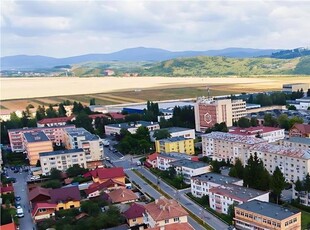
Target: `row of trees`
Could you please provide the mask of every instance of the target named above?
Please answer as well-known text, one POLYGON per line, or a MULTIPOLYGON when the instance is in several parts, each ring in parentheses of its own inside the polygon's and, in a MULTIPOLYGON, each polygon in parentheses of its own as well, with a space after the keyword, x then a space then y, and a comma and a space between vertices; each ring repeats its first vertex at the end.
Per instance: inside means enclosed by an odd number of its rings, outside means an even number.
POLYGON ((229 176, 240 178, 244 180, 244 186, 247 186, 251 188, 266 191, 271 190, 276 199, 277 204, 279 199, 279 198, 286 184, 284 175, 277 166, 271 176, 265 168, 262 160, 257 157, 257 153, 255 151, 254 155, 255 156, 251 155, 247 162, 247 166, 243 166, 241 160, 237 159, 234 166, 230 168, 229 176))

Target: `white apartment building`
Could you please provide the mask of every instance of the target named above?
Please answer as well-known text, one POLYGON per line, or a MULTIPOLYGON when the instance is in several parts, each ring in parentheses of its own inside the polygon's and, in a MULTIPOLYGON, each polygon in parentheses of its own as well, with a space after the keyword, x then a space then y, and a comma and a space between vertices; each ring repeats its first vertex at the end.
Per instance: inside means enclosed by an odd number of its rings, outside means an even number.
POLYGON ((279 145, 285 146, 287 147, 291 147, 305 149, 305 150, 310 149, 310 138, 300 137, 291 137, 279 141, 279 145))
POLYGON ((236 158, 242 159, 246 150, 251 146, 255 144, 263 143, 267 143, 267 141, 259 138, 251 137, 247 136, 221 132, 214 132, 202 135, 202 155, 205 156, 212 157, 213 160, 220 160, 218 161, 225 160, 229 159, 232 163, 235 162, 236 158))
POLYGON ((191 179, 194 175, 195 176, 207 173, 211 171, 211 166, 208 164, 187 159, 182 159, 172 162, 170 162, 171 167, 174 167, 178 175, 182 175, 185 183, 189 184, 191 183, 191 179))
POLYGON ((250 137, 254 137, 260 136, 258 137, 269 142, 275 142, 285 138, 285 130, 283 129, 272 127, 259 126, 255 127, 244 128, 236 127, 232 127, 229 131, 229 133, 234 134, 246 136, 250 137))
POLYGON ((214 173, 209 172, 209 173, 199 175, 191 178, 191 192, 193 196, 200 198, 206 195, 210 195, 209 191, 211 188, 218 187, 222 185, 234 184, 235 185, 243 186, 243 181, 242 179, 226 176, 220 174, 214 173))
POLYGON ((220 213, 228 214, 229 206, 233 204, 237 204, 236 205, 244 203, 249 201, 256 200, 260 201, 269 202, 269 192, 263 191, 258 190, 244 187, 231 184, 227 185, 223 185, 216 187, 214 187, 210 189, 209 202, 211 208, 216 211, 220 213))
POLYGON ((310 172, 310 150, 305 150, 300 148, 296 148, 276 145, 270 144, 258 144, 249 147, 245 154, 241 159, 243 159, 243 164, 246 164, 247 159, 249 158, 251 154, 257 153, 258 158, 260 158, 263 162, 265 167, 271 175, 273 173, 276 167, 279 167, 285 177, 287 182, 295 182, 299 178, 305 178, 306 174, 310 172))
POLYGON ((183 159, 189 159, 190 161, 191 157, 187 154, 183 153, 176 153, 172 152, 170 153, 164 153, 158 154, 156 159, 157 161, 155 165, 156 165, 158 169, 164 171, 171 167, 171 163, 178 160, 183 159))
POLYGON ((94 161, 99 161, 103 159, 104 155, 104 147, 102 139, 99 136, 92 134, 83 128, 68 128, 66 129, 65 130, 65 147, 68 149, 78 149, 82 148, 85 153, 87 162, 94 161))
MULTIPOLYGON (((180 127, 171 127, 167 128, 159 129, 161 130, 167 130, 170 134, 171 137, 182 137, 191 139, 195 139, 195 129, 192 129, 180 127)), ((156 140, 154 136, 155 131, 151 131, 150 133, 151 141, 155 141, 156 140)))
POLYGON ((246 115, 246 102, 242 100, 233 100, 231 101, 232 105, 232 120, 234 121, 238 121, 241 117, 245 117, 246 115))
POLYGON ((138 121, 134 122, 129 122, 125 123, 113 124, 105 125, 105 134, 107 135, 111 135, 120 134, 121 129, 125 129, 129 131, 131 134, 135 134, 138 128, 142 126, 147 127, 150 132, 154 130, 160 129, 159 123, 151 121, 152 122, 144 121, 138 121))
POLYGON ((54 168, 61 171, 64 171, 76 164, 83 168, 87 167, 86 161, 86 157, 84 152, 83 149, 72 149, 68 150, 63 150, 48 152, 43 152, 39 154, 40 163, 41 163, 42 174, 45 175, 49 175, 52 168, 53 169, 54 168))

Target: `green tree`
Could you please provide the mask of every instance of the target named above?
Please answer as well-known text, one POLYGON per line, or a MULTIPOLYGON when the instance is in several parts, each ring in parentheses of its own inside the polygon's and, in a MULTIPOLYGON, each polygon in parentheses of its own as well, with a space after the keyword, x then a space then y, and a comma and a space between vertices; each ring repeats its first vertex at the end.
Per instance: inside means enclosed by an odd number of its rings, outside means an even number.
POLYGON ((70 177, 75 177, 82 174, 86 173, 88 170, 84 168, 80 167, 80 165, 76 164, 75 164, 71 167, 69 167, 66 171, 66 172, 69 178, 70 177))
POLYGON ((59 180, 50 180, 48 181, 43 183, 42 186, 42 187, 47 188, 51 188, 56 189, 54 188, 59 188, 63 185, 62 184, 59 180))
POLYGON ((66 113, 67 113, 65 108, 63 104, 61 103, 60 102, 58 109, 58 116, 61 117, 66 117, 66 113))
POLYGON ((91 216, 96 216, 100 213, 100 209, 99 205, 95 202, 91 201, 84 201, 83 203, 82 201, 81 207, 81 211, 86 213, 91 216))
POLYGON ((46 111, 44 106, 40 107, 42 106, 39 105, 36 112, 36 118, 38 121, 44 119, 46 116, 46 111))
POLYGON ((250 119, 244 118, 246 117, 241 117, 238 121, 238 126, 242 128, 247 128, 251 126, 251 124, 249 120, 250 119))
POLYGON ((304 180, 304 187, 305 191, 310 192, 310 176, 308 172, 304 180))
POLYGON ((46 111, 46 117, 49 118, 53 118, 57 117, 57 113, 55 109, 54 109, 52 105, 49 105, 49 107, 46 111))
POLYGON ((292 105, 290 105, 286 108, 289 110, 297 110, 296 106, 292 105))
POLYGON ((244 172, 244 168, 240 159, 238 157, 235 162, 234 168, 236 169, 236 177, 242 179, 243 179, 244 172))
POLYGON ((55 180, 61 180, 62 179, 61 176, 61 171, 56 169, 57 168, 52 168, 50 172, 50 179, 55 180))
POLYGON ((303 123, 303 119, 300 117, 295 116, 291 118, 288 120, 289 128, 288 126, 289 129, 293 127, 293 125, 297 123, 302 124, 303 123))
POLYGON ((159 140, 169 138, 171 137, 171 135, 168 130, 169 129, 158 129, 160 130, 155 130, 153 136, 156 140, 159 140))
POLYGON ((250 122, 252 127, 256 127, 258 125, 258 121, 257 118, 253 117, 250 119, 250 122))
POLYGON ((295 190, 299 192, 303 191, 304 189, 303 185, 299 178, 299 176, 297 180, 295 183, 295 190))
POLYGON ((264 115, 264 126, 275 127, 277 124, 277 119, 273 117, 272 116, 270 113, 268 113, 264 115))
POLYGON ((11 127, 9 128, 21 128, 22 126, 22 122, 20 118, 19 118, 15 112, 14 112, 10 114, 10 121, 11 127))
POLYGON ((277 204, 278 204, 279 198, 282 192, 285 187, 285 178, 283 174, 279 168, 280 167, 276 167, 271 178, 271 188, 272 192, 276 195, 277 204))
POLYGON ((76 116, 76 121, 75 119, 74 123, 76 126, 77 127, 81 127, 85 129, 90 132, 94 132, 93 126, 92 123, 92 119, 88 117, 88 115, 83 111, 81 112, 76 116))
POLYGON ((135 135, 134 135, 136 139, 140 139, 139 140, 143 139, 147 141, 150 141, 150 133, 147 127, 144 126, 140 126, 136 131, 135 135))
POLYGON ((220 161, 219 163, 216 159, 215 161, 212 161, 211 164, 211 171, 215 173, 221 173, 220 166, 220 161))
POLYGON ((282 114, 278 117, 277 121, 280 127, 280 128, 284 128, 286 130, 290 129, 289 128, 289 120, 287 115, 286 114, 282 114))
POLYGON ((95 98, 91 98, 90 101, 90 105, 96 105, 95 98))

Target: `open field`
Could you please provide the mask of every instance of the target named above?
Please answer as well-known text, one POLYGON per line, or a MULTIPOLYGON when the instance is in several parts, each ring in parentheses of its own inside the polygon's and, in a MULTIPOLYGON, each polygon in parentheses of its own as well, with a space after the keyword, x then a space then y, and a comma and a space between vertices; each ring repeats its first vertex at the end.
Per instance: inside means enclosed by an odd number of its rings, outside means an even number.
POLYGON ((247 78, 238 78, 234 77, 228 78, 177 78, 155 77, 135 77, 129 78, 111 77, 105 78, 4 78, 0 79, 1 85, 1 109, 20 110, 24 109, 29 103, 35 106, 42 105, 57 104, 65 100, 78 101, 84 104, 89 104, 89 99, 96 98, 96 104, 107 105, 125 103, 141 102, 149 100, 163 100, 187 98, 192 98, 208 94, 205 88, 209 87, 211 96, 222 95, 245 92, 255 92, 271 90, 280 90, 283 83, 294 83, 301 82, 310 83, 310 77, 281 77, 247 78))

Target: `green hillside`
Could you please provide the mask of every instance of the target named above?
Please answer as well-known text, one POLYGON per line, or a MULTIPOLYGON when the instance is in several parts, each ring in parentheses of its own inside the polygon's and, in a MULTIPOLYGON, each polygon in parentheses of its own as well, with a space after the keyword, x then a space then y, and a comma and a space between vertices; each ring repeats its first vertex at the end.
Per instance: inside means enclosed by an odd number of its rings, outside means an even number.
POLYGON ((310 75, 310 56, 300 57, 302 58, 286 59, 264 58, 233 58, 200 56, 202 57, 179 58, 161 62, 151 63, 142 62, 126 63, 121 62, 99 63, 86 63, 74 66, 73 70, 76 76, 98 76, 102 75, 105 69, 111 69, 115 71, 115 74, 121 76, 125 73, 138 73, 139 75, 150 76, 221 76, 236 75, 240 76, 261 75, 284 75, 297 74, 310 75))

